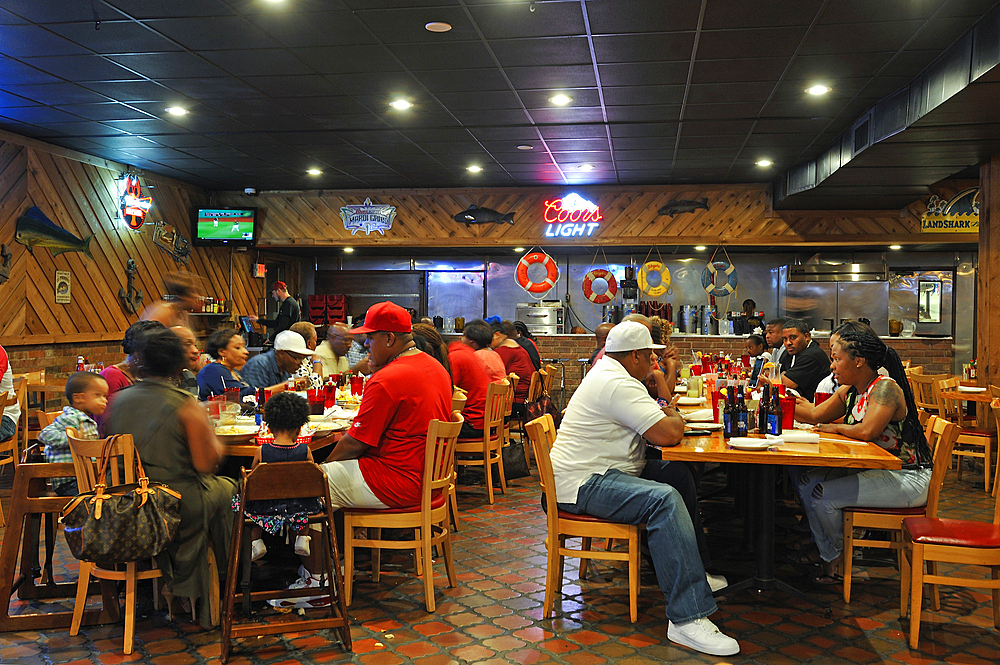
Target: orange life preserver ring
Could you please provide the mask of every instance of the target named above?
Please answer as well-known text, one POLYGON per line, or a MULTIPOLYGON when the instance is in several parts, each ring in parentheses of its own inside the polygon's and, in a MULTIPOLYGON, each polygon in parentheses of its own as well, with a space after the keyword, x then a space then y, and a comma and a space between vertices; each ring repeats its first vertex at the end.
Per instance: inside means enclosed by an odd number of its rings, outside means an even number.
POLYGON ((532 252, 519 259, 516 271, 516 281, 527 293, 542 294, 547 292, 554 287, 558 278, 558 268, 553 258, 543 252, 532 252), (546 278, 538 283, 530 281, 527 274, 529 267, 535 264, 542 264, 546 269, 546 278))
POLYGON ((609 270, 597 268, 590 271, 584 276, 582 289, 585 297, 592 302, 596 304, 605 304, 612 301, 616 297, 617 289, 617 284, 614 276, 609 270), (595 279, 605 279, 607 283, 607 290, 601 294, 597 294, 593 292, 592 284, 595 279))

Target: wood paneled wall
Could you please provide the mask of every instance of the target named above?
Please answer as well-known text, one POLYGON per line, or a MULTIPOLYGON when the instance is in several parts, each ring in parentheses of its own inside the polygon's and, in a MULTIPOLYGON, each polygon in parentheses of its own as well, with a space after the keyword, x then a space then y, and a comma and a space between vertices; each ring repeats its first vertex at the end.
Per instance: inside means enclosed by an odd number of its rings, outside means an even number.
MULTIPOLYGON (((920 234, 920 216, 927 208, 923 201, 898 211, 771 211, 769 190, 765 185, 626 188, 610 187, 438 190, 318 191, 264 193, 254 199, 239 193, 217 193, 213 201, 226 205, 253 205, 259 207, 264 221, 259 244, 272 247, 332 246, 475 246, 479 247, 578 244, 627 245, 727 243, 744 245, 915 244, 928 242, 928 236, 920 234), (603 222, 593 238, 546 238, 542 203, 574 191, 600 205, 603 222), (378 233, 353 235, 345 229, 339 215, 341 205, 363 203, 366 198, 398 208, 392 229, 383 236, 378 233), (462 225, 452 217, 474 204, 504 213, 514 212, 514 224, 462 225), (700 209, 671 218, 657 211, 671 200, 700 200, 707 199, 709 210, 700 209)), ((976 235, 935 235, 932 242, 976 242, 976 235)))
MULTIPOLYGON (((132 232, 117 219, 119 165, 81 155, 26 139, 23 144, 8 135, 0 136, 0 241, 10 248, 14 257, 8 281, 0 285, 0 344, 6 346, 115 340, 139 317, 125 312, 118 298, 119 289, 128 287, 124 268, 131 257, 139 268, 134 283, 144 294, 143 308, 160 297, 165 273, 186 269, 206 279, 205 295, 228 299, 230 286, 230 248, 194 248, 185 267, 152 243, 153 221, 162 219, 190 239, 192 209, 208 203, 208 193, 199 188, 156 176, 142 177, 145 195, 152 195, 152 207, 140 232, 132 232), (57 225, 83 239, 93 235, 90 245, 93 261, 80 252, 67 252, 54 257, 48 248, 36 247, 33 254, 15 240, 16 220, 35 204, 57 225), (55 270, 71 271, 71 304, 54 303, 55 270)), ((235 312, 254 313, 264 288, 263 280, 250 277, 255 251, 232 256, 232 293, 235 312)))

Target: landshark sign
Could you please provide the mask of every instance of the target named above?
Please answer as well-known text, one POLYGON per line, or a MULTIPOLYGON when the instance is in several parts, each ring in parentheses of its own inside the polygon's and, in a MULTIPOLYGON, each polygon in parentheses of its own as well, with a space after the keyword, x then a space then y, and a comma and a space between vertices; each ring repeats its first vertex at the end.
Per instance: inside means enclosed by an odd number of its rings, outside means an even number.
POLYGON ((384 236, 386 231, 391 229, 393 220, 396 215, 396 207, 387 205, 372 204, 370 198, 366 198, 365 203, 361 205, 346 205, 341 208, 340 215, 343 221, 345 229, 351 231, 352 236, 362 229, 368 235, 373 231, 377 231, 384 236))

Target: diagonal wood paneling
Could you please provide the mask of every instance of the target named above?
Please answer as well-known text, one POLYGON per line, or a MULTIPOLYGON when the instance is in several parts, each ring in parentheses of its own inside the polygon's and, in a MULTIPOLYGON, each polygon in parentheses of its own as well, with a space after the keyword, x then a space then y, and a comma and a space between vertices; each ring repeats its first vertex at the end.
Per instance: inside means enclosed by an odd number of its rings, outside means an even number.
MULTIPOLYGON (((185 269, 152 242, 153 221, 162 219, 190 237, 192 209, 209 204, 207 191, 160 177, 143 177, 143 184, 156 186, 146 191, 154 199, 146 226, 134 233, 118 221, 117 201, 119 171, 73 159, 57 149, 49 152, 32 142, 30 148, 10 140, 0 143, 0 242, 6 243, 14 255, 9 280, 0 286, 0 309, 5 315, 0 327, 0 344, 7 346, 61 342, 115 340, 139 317, 124 312, 116 294, 128 284, 124 272, 127 261, 134 258, 139 270, 134 284, 145 294, 144 306, 160 296, 165 273, 186 269, 206 279, 206 295, 227 299, 230 294, 230 248, 194 248, 185 269), (94 235, 90 245, 93 261, 80 252, 68 252, 54 257, 47 248, 35 248, 33 254, 14 240, 17 219, 32 205, 37 205, 54 223, 82 238, 94 235), (70 270, 72 303, 54 303, 55 270, 70 270)), ((240 313, 257 312, 257 300, 264 295, 264 281, 250 277, 255 252, 233 254, 232 291, 234 310, 240 313)))
MULTIPOLYGON (((901 211, 771 211, 766 185, 697 186, 676 187, 618 188, 588 187, 575 190, 600 206, 604 220, 598 233, 591 239, 545 238, 542 202, 568 194, 573 188, 478 189, 268 192, 253 198, 234 192, 215 193, 212 200, 219 205, 259 206, 263 222, 260 244, 265 247, 339 246, 396 247, 484 247, 525 245, 598 244, 605 246, 655 244, 821 245, 826 244, 927 243, 927 236, 921 236, 919 218, 926 209, 926 201, 919 201, 901 211), (366 197, 377 203, 397 206, 397 214, 392 229, 383 236, 377 233, 351 235, 344 227, 338 213, 342 205, 363 203, 366 197), (472 204, 514 214, 515 224, 475 225, 468 229, 452 217, 472 204), (659 209, 672 200, 696 200, 708 199, 709 210, 700 209, 672 217, 657 214, 659 209)), ((975 235, 936 235, 933 242, 975 242, 975 235)), ((948 184, 938 194, 944 196, 954 187, 948 184)))

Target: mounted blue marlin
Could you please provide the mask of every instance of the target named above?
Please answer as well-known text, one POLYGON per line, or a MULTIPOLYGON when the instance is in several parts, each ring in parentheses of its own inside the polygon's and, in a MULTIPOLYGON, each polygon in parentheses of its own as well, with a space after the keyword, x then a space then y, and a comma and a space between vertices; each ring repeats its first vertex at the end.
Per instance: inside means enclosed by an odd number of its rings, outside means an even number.
POLYGON ((32 254, 35 246, 48 247, 54 256, 65 252, 76 251, 83 252, 88 258, 93 259, 89 246, 94 237, 92 235, 83 240, 52 222, 37 206, 33 206, 17 220, 15 238, 18 243, 25 245, 32 254))
POLYGON ((481 208, 475 205, 471 205, 468 209, 457 214, 453 217, 457 222, 464 223, 467 228, 472 224, 499 223, 504 223, 513 224, 513 217, 514 213, 510 212, 505 215, 495 210, 488 208, 481 208))

